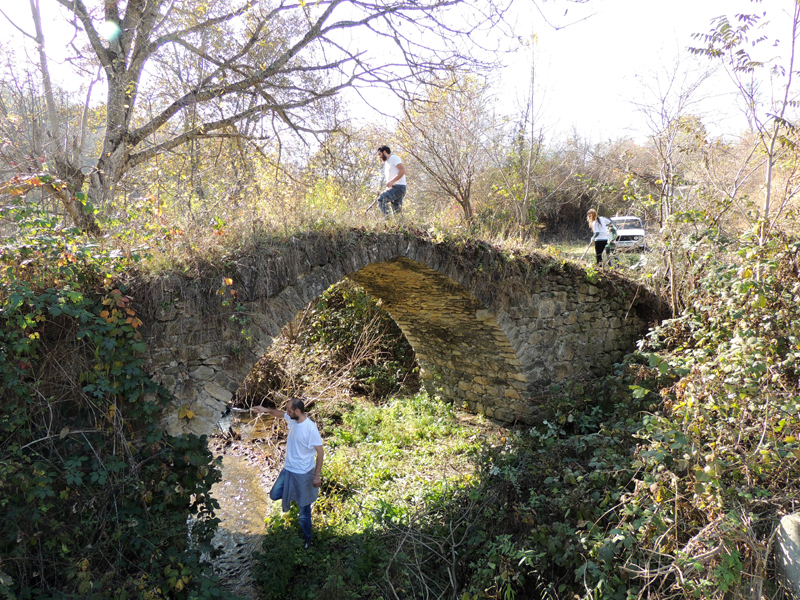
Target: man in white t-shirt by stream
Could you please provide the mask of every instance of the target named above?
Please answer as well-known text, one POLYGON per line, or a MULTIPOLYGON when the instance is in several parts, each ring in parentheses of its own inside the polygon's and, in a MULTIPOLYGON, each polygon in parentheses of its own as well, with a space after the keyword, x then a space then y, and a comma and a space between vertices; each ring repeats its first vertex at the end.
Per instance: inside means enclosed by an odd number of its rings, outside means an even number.
POLYGON ((406 193, 406 170, 401 160, 396 154, 392 154, 389 146, 384 145, 378 148, 378 153, 380 158, 384 163, 384 171, 386 182, 386 190, 378 197, 377 202, 383 216, 387 218, 401 213, 403 200, 406 193))
POLYGON ((285 420, 288 427, 288 433, 284 466, 270 492, 270 497, 273 501, 282 500, 282 510, 287 513, 293 500, 299 505, 299 521, 304 539, 304 547, 308 550, 312 539, 311 504, 318 498, 324 455, 322 441, 317 425, 306 416, 304 402, 298 398, 291 398, 288 403, 286 411, 255 405, 252 410, 259 413, 266 413, 285 420))

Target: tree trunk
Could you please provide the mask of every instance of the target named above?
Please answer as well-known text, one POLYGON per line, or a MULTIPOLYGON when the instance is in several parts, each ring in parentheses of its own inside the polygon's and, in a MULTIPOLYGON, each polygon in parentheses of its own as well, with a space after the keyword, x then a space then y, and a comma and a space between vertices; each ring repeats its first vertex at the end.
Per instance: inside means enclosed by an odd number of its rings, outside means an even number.
POLYGON ((73 221, 74 225, 86 233, 93 236, 99 236, 102 232, 94 217, 93 211, 87 213, 84 209, 83 205, 73 194, 68 193, 69 198, 59 194, 64 202, 65 206, 73 221))
POLYGON ((129 141, 131 114, 136 95, 138 74, 128 71, 122 61, 114 61, 110 68, 106 67, 108 89, 107 102, 106 128, 102 151, 95 169, 91 175, 88 196, 91 203, 99 209, 111 206, 118 185, 126 171, 130 152, 129 141))
POLYGON ((92 235, 100 235, 100 230, 95 220, 93 212, 86 212, 82 204, 76 197, 76 193, 81 191, 85 178, 81 171, 70 162, 61 139, 58 113, 54 97, 48 62, 45 50, 45 41, 42 26, 38 0, 30 0, 31 13, 36 34, 35 39, 39 56, 43 87, 48 115, 48 130, 42 141, 42 150, 50 142, 56 175, 61 181, 67 184, 66 188, 60 186, 52 186, 52 190, 61 200, 74 225, 83 231, 92 235))
POLYGON ((90 202, 97 208, 105 207, 111 204, 117 184, 123 176, 126 158, 126 148, 124 144, 107 140, 104 146, 104 153, 98 161, 96 168, 90 177, 88 196, 90 202))
POLYGON ((38 4, 38 0, 30 0, 31 13, 36 33, 35 40, 40 61, 40 66, 45 97, 45 101, 47 106, 49 126, 49 133, 56 146, 56 155, 60 154, 61 148, 60 144, 59 123, 52 87, 51 79, 45 49, 45 43, 38 4))
POLYGON ((670 299, 672 315, 672 319, 678 317, 678 299, 676 285, 676 281, 674 263, 673 253, 671 249, 668 250, 668 267, 670 287, 670 299))
POLYGON ((456 193, 455 198, 462 207, 467 225, 472 225, 474 216, 471 204, 469 195, 467 194, 456 193))

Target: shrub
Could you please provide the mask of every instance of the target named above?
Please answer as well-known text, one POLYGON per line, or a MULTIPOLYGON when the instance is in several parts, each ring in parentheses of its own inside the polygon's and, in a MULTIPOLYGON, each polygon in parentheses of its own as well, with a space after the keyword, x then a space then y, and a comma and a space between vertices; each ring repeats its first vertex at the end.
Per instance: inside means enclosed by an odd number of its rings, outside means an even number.
POLYGON ((143 369, 142 353, 147 349, 138 330, 142 324, 120 279, 141 257, 125 256, 73 230, 55 230, 55 222, 20 205, 5 209, 3 216, 17 219, 20 231, 0 248, 0 386, 3 390, 0 417, 0 503, 5 517, 0 522, 0 579, 3 593, 10 598, 210 598, 224 595, 199 556, 209 550, 215 523, 210 487, 220 476, 202 437, 169 438, 158 428, 158 415, 168 398, 143 369), (191 538, 186 526, 189 516, 194 520, 191 538))

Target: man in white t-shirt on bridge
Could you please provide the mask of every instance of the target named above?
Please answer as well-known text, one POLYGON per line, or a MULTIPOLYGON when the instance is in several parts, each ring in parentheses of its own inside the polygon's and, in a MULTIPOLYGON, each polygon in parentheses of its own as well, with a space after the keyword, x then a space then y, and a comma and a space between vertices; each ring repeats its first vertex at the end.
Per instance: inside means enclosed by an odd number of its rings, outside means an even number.
POLYGON ((286 454, 284 466, 270 492, 270 497, 273 501, 282 500, 282 510, 286 513, 290 508, 290 501, 297 501, 299 508, 299 521, 304 539, 304 545, 307 550, 312 541, 311 504, 318 498, 324 455, 322 441, 317 425, 306 416, 304 402, 298 398, 293 398, 288 401, 287 411, 253 405, 252 410, 259 413, 266 413, 285 420, 288 427, 286 454))
POLYGON ((377 150, 380 158, 384 163, 384 171, 386 182, 386 189, 377 199, 378 205, 384 217, 388 217, 400 214, 402 210, 403 199, 406 193, 406 170, 401 160, 396 154, 392 154, 389 146, 384 145, 377 150))

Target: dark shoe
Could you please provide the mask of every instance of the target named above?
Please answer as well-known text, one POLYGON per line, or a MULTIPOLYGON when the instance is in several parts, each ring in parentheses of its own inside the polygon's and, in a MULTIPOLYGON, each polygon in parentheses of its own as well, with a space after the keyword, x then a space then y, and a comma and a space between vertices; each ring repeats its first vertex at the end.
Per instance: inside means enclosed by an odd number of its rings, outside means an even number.
POLYGON ((307 550, 311 548, 311 541, 305 541, 304 544, 304 550, 307 550))

